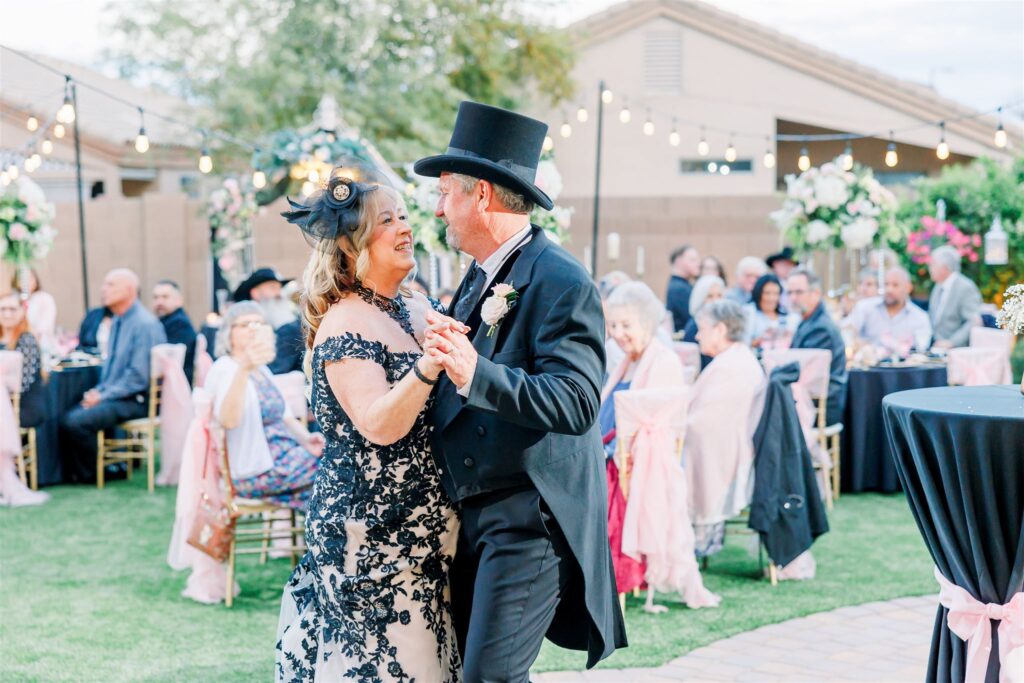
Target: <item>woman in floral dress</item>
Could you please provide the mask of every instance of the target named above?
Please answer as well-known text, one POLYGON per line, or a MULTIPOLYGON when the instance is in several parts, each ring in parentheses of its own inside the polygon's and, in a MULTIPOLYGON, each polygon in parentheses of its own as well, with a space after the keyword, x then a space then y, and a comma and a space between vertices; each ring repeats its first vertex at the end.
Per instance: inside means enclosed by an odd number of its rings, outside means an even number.
POLYGON ((287 584, 281 610, 276 672, 278 681, 460 681, 461 667, 450 611, 448 572, 455 549, 459 519, 444 493, 429 447, 430 426, 424 417, 441 365, 422 349, 426 312, 432 308, 427 297, 407 293, 401 285, 414 266, 412 237, 401 196, 389 187, 359 183, 334 175, 325 190, 284 215, 303 229, 316 245, 304 278, 304 311, 312 353, 312 405, 327 440, 307 513, 306 538, 309 550, 287 584))

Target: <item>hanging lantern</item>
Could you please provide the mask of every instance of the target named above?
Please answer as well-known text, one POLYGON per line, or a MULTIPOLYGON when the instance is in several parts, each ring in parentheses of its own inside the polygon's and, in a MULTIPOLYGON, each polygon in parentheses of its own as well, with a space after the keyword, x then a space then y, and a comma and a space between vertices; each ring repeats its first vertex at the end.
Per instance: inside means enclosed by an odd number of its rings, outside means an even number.
POLYGON ((1001 216, 997 214, 993 220, 989 231, 985 234, 984 241, 984 260, 986 265, 1004 265, 1008 263, 1008 237, 1002 226, 1001 220, 1001 216))

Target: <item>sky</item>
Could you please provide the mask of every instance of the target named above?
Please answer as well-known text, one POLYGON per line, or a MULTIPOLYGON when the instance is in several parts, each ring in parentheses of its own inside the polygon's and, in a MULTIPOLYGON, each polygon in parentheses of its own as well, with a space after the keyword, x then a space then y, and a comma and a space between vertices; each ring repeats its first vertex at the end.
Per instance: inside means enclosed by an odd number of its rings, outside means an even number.
MULTIPOLYGON (((940 94, 986 112, 1005 103, 1024 101, 1024 0, 708 0, 713 5, 900 78, 932 86, 940 94)), ((111 6, 130 8, 131 0, 0 0, 0 44, 18 49, 29 50, 93 66, 100 66, 100 56, 107 43, 103 28, 112 18, 111 6)), ((529 10, 554 25, 563 25, 614 4, 616 0, 522 0, 529 10)))

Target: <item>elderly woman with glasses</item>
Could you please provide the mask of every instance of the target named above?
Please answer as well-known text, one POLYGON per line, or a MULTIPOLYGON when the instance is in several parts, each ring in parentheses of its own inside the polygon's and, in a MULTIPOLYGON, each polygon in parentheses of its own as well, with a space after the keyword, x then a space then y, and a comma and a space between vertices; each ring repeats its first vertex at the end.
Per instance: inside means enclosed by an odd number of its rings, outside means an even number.
POLYGON ((273 330, 265 320, 262 308, 254 302, 239 302, 228 309, 216 338, 216 353, 219 357, 210 369, 204 386, 214 401, 214 416, 225 429, 232 481, 238 495, 247 498, 257 498, 298 509, 305 509, 324 444, 323 434, 310 434, 289 411, 284 399, 273 382, 267 364, 275 357, 275 340, 273 330))
POLYGON ((747 321, 743 306, 733 301, 721 300, 703 305, 697 315, 697 339, 702 352, 713 359, 695 383, 688 416, 683 459, 689 481, 690 513, 696 536, 696 551, 699 556, 709 555, 720 549, 724 538, 725 521, 734 517, 749 504, 753 482, 753 433, 760 415, 764 374, 752 351, 743 342, 747 321))

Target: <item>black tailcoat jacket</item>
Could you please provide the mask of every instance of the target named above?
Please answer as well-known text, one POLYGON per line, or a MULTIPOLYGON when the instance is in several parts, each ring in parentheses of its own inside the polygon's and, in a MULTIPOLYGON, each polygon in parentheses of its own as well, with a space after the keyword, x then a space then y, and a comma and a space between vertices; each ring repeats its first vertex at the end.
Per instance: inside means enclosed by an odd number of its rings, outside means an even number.
MULTIPOLYGON (((607 489, 604 456, 597 421, 604 375, 604 320, 598 291, 584 269, 569 253, 546 238, 542 229, 533 226, 531 240, 509 258, 490 284, 508 283, 518 292, 518 300, 490 336, 480 317, 481 304, 492 294, 487 288, 466 323, 479 356, 468 399, 461 397, 446 376, 440 380, 433 412, 434 453, 448 494, 456 501, 518 486, 533 484, 556 519, 579 566, 578 577, 563 596, 547 637, 559 646, 588 651, 588 667, 625 645, 625 631, 618 603, 607 533, 607 489)), ((465 280, 454 296, 452 309, 467 286, 465 280)))

